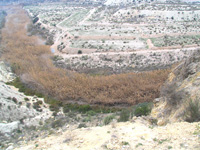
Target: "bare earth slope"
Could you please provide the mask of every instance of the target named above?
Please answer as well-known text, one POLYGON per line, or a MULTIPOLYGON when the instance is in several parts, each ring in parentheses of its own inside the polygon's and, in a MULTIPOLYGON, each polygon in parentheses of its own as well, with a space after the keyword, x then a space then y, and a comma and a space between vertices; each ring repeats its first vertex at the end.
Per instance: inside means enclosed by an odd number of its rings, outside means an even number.
POLYGON ((199 123, 192 123, 192 124, 184 122, 180 123, 168 124, 167 126, 159 127, 155 127, 151 126, 148 122, 141 118, 134 119, 130 122, 113 124, 108 126, 100 127, 86 128, 76 129, 71 131, 67 131, 62 133, 58 133, 45 138, 38 138, 37 140, 26 143, 21 147, 14 149, 17 150, 53 150, 114 150, 136 150, 134 149, 143 150, 150 150, 157 149, 161 150, 172 149, 176 150, 185 149, 199 150, 200 144, 200 140, 196 134, 197 130, 196 127, 199 123))
POLYGON ((199 113, 200 111, 198 105, 199 107, 200 100, 199 102, 200 90, 200 51, 197 51, 194 55, 185 61, 175 68, 173 72, 169 75, 169 77, 162 90, 162 94, 161 98, 155 100, 156 103, 154 108, 152 112, 152 116, 158 119, 159 123, 160 124, 164 124, 168 122, 174 122, 186 120, 191 121, 199 120, 199 113), (196 110, 194 109, 198 109, 194 112, 195 114, 191 114, 192 112, 190 111, 196 110), (193 115, 197 114, 197 117, 193 115))

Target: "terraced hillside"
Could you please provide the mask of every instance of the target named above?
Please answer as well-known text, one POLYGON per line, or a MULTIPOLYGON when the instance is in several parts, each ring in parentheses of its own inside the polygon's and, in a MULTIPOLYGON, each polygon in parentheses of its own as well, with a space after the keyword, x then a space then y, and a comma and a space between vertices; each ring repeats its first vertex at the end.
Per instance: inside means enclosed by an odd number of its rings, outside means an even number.
POLYGON ((101 73, 104 68, 108 74, 126 72, 151 70, 167 68, 173 64, 179 62, 192 54, 199 46, 199 42, 200 30, 199 26, 200 14, 200 9, 199 5, 190 5, 186 3, 176 3, 154 2, 154 3, 143 5, 133 5, 121 7, 117 6, 96 6, 91 4, 86 6, 81 4, 72 5, 71 3, 63 3, 34 5, 25 6, 24 8, 33 19, 35 27, 42 31, 48 31, 53 37, 54 44, 50 47, 58 59, 54 59, 56 64, 61 67, 81 72, 90 73, 96 72, 99 68, 101 73), (176 51, 184 51, 184 56, 180 53, 176 51), (167 57, 162 57, 166 53, 170 54, 167 57), (150 54, 150 56, 146 55, 146 52, 150 54), (156 56, 151 57, 151 53, 156 56), (136 55, 136 57, 132 57, 132 55, 136 55))

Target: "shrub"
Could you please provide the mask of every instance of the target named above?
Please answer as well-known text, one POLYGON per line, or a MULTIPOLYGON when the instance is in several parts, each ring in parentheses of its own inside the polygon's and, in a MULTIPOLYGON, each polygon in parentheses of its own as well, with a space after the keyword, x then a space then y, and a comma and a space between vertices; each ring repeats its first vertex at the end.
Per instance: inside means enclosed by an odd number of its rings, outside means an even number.
POLYGON ((168 84, 163 87, 161 91, 161 95, 167 97, 167 103, 172 106, 177 106, 182 101, 185 96, 186 93, 182 92, 184 91, 177 91, 177 84, 173 82, 173 83, 168 84))
POLYGON ((62 102, 58 100, 54 99, 50 97, 45 97, 44 99, 46 103, 50 104, 50 107, 49 107, 51 111, 55 111, 58 112, 60 107, 61 105, 62 107, 62 102))
POLYGON ((82 54, 82 51, 80 50, 78 50, 78 54, 82 54))
POLYGON ((57 119, 59 120, 55 120, 55 121, 51 123, 52 128, 62 127, 64 123, 63 123, 62 119, 57 119))
POLYGON ((92 116, 96 115, 96 112, 92 110, 91 110, 87 112, 87 115, 92 116))
POLYGON ((90 122, 91 120, 91 116, 88 116, 81 121, 85 122, 90 122))
POLYGON ((25 97, 24 99, 25 101, 29 101, 29 98, 25 97))
POLYGON ((37 110, 40 108, 41 108, 39 104, 36 102, 34 103, 33 104, 33 108, 37 110))
POLYGON ((30 108, 31 104, 32 103, 28 103, 26 104, 27 108, 30 108))
POLYGON ((123 140, 121 144, 124 145, 129 145, 129 142, 124 141, 123 140))
POLYGON ((191 122, 195 122, 200 121, 200 102, 198 98, 195 98, 193 101, 191 98, 188 104, 188 106, 186 110, 186 121, 191 122))
POLYGON ((14 97, 13 96, 12 101, 15 103, 17 103, 17 99, 14 97))
POLYGON ((130 111, 126 109, 125 109, 121 111, 120 116, 118 120, 118 122, 125 122, 129 120, 130 115, 130 111))
POLYGON ((90 105, 80 105, 78 110, 80 111, 78 112, 86 113, 86 112, 91 110, 91 109, 90 105))
POLYGON ((88 127, 84 124, 83 123, 79 124, 78 128, 84 128, 88 127))
POLYGON ((108 125, 115 117, 114 115, 110 115, 110 116, 105 117, 103 121, 104 125, 108 125))
POLYGON ((134 107, 133 106, 133 110, 132 115, 134 115, 138 117, 139 116, 146 116, 150 114, 153 104, 152 103, 144 102, 146 103, 141 103, 137 105, 134 107))

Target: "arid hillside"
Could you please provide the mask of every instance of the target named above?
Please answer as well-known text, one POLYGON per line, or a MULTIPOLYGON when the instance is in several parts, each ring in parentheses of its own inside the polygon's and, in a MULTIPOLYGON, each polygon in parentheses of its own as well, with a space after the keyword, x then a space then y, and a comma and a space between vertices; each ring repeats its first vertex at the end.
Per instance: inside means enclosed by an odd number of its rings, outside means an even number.
POLYGON ((161 93, 161 97, 157 99, 155 99, 155 106, 152 112, 152 116, 158 119, 159 120, 159 124, 165 124, 170 122, 185 121, 191 122, 198 121, 200 120, 200 103, 199 99, 200 93, 199 94, 200 88, 200 55, 200 51, 196 52, 194 55, 182 63, 177 66, 169 75, 169 77, 165 84, 162 88, 161 93))

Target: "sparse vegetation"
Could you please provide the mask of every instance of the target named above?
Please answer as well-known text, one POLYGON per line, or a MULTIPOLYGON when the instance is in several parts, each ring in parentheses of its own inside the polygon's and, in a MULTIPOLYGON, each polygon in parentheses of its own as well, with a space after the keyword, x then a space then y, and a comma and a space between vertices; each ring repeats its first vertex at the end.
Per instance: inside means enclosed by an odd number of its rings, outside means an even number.
POLYGON ((106 117, 105 117, 103 121, 104 125, 108 125, 115 117, 114 115, 110 115, 106 117))
POLYGON ((188 103, 188 105, 186 109, 186 121, 191 122, 196 122, 200 121, 200 103, 199 98, 194 98, 196 99, 190 99, 188 103))

